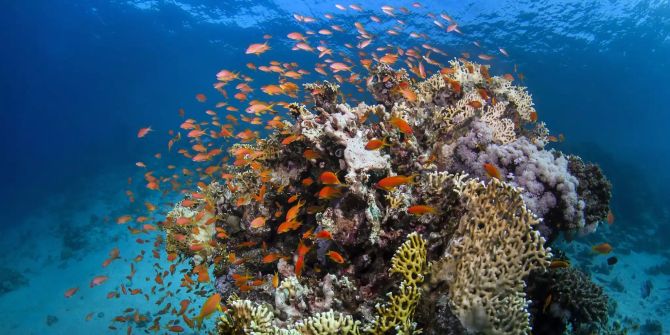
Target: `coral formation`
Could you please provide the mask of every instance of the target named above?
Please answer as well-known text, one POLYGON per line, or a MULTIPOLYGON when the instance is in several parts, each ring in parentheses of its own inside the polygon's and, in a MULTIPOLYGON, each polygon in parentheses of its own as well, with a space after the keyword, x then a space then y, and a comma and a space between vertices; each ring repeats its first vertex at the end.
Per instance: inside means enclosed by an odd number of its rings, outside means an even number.
MULTIPOLYGON (((239 299, 236 295, 232 295, 228 303, 231 309, 223 315, 218 323, 218 329, 220 334, 266 334, 333 335, 337 334, 352 335, 361 334, 360 321, 355 321, 350 315, 346 315, 330 310, 316 314, 298 322, 292 327, 282 329, 276 326, 282 322, 275 320, 275 316, 271 308, 266 305, 259 305, 247 300, 239 299)), ((392 260, 391 273, 400 273, 404 279, 399 285, 398 294, 388 293, 388 303, 377 306, 377 315, 371 324, 367 326, 365 332, 372 334, 382 334, 394 328, 399 334, 419 334, 413 321, 413 315, 420 296, 420 290, 417 285, 423 281, 423 275, 427 270, 425 242, 418 234, 414 233, 408 236, 408 240, 399 248, 392 260)), ((279 312, 283 309, 285 297, 298 296, 304 296, 304 289, 293 275, 279 285, 277 290, 276 305, 279 312)))
POLYGON ((612 185, 605 177, 602 171, 598 165, 590 163, 584 163, 580 157, 573 155, 568 155, 568 170, 578 181, 577 192, 579 197, 585 201, 584 213, 584 217, 587 224, 593 226, 597 222, 607 217, 609 209, 608 205, 611 199, 611 193, 612 185))
POLYGON ((589 276, 576 268, 560 268, 534 274, 531 281, 533 286, 529 289, 536 297, 538 302, 534 308, 536 310, 534 324, 537 331, 548 334, 563 334, 568 325, 571 325, 573 332, 577 334, 590 334, 601 331, 607 327, 608 313, 608 298, 601 287, 592 282, 589 276))
POLYGON ((526 209, 519 190, 496 179, 492 179, 488 184, 484 185, 476 179, 471 179, 456 190, 461 196, 466 210, 443 258, 433 265, 433 281, 444 279, 449 283, 449 294, 456 313, 467 329, 472 332, 483 332, 489 334, 526 334, 530 331, 529 315, 526 309, 528 303, 524 294, 525 285, 524 280, 532 270, 542 269, 548 266, 548 252, 544 247, 544 239, 533 228, 538 222, 534 215, 526 209))
POLYGON ((418 233, 412 233, 396 252, 391 261, 390 272, 401 274, 404 279, 399 286, 398 294, 388 293, 388 303, 376 306, 378 314, 366 331, 373 334, 382 334, 393 329, 399 334, 414 334, 418 332, 417 327, 413 320, 414 313, 422 292, 418 286, 423 282, 425 274, 427 270, 426 251, 426 242, 418 233))
MULTIPOLYGON (((546 127, 539 121, 529 93, 506 78, 489 75, 489 66, 453 59, 450 66, 418 83, 404 70, 395 70, 385 63, 372 66, 366 86, 378 104, 347 105, 337 84, 326 82, 304 85, 309 102, 285 104, 293 119, 269 122, 270 133, 262 139, 246 132, 228 151, 234 162, 220 166, 222 178, 193 193, 177 204, 166 222, 168 252, 193 259, 194 264, 214 264, 217 290, 229 300, 218 327, 221 334, 416 334, 422 331, 429 334, 480 332, 490 334, 528 334, 531 330, 525 281, 532 270, 542 271, 548 265, 549 243, 559 233, 590 229, 605 218, 610 192, 601 188, 608 183, 597 168, 545 147, 551 138, 546 127)), ((586 318, 595 314, 575 314, 577 318, 586 318)))

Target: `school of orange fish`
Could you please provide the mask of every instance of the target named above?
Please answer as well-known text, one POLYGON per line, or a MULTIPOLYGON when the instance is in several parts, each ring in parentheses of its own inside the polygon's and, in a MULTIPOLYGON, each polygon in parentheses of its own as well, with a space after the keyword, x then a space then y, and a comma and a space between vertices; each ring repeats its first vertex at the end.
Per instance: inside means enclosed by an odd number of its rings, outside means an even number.
MULTIPOLYGON (((131 190, 126 191, 129 202, 142 201, 147 209, 145 215, 129 214, 116 218, 116 224, 127 225, 129 233, 138 236, 137 243, 150 246, 150 252, 143 251, 128 261, 131 273, 125 278, 132 282, 138 266, 152 266, 155 270, 154 285, 147 291, 122 284, 112 286, 105 274, 91 278, 90 288, 101 286, 108 290, 107 298, 116 299, 128 295, 141 295, 158 307, 145 331, 178 333, 201 327, 204 319, 221 309, 221 295, 214 289, 210 274, 213 270, 203 263, 191 269, 177 270, 180 255, 173 252, 165 255, 163 225, 187 225, 208 216, 205 226, 215 224, 214 204, 202 193, 193 193, 194 189, 204 190, 212 181, 219 181, 234 193, 238 186, 231 182, 233 176, 226 172, 226 166, 249 167, 264 185, 255 196, 239 197, 236 206, 246 206, 253 202, 262 202, 268 189, 274 187, 270 181, 271 166, 265 166, 261 158, 268 153, 239 146, 229 150, 234 143, 255 143, 264 131, 277 131, 284 136, 281 143, 287 146, 301 139, 301 135, 291 134, 282 121, 289 112, 287 98, 295 100, 304 94, 303 103, 309 104, 313 96, 321 92, 301 91, 301 83, 308 77, 319 80, 333 79, 343 87, 348 101, 361 101, 368 80, 365 75, 375 63, 404 67, 417 78, 424 79, 434 73, 450 71, 442 65, 451 57, 472 58, 467 52, 452 55, 431 43, 428 32, 409 31, 407 21, 412 13, 410 8, 383 6, 379 15, 369 15, 378 9, 367 10, 358 5, 338 5, 335 10, 356 12, 358 20, 349 26, 331 23, 337 18, 334 14, 326 14, 322 19, 294 13, 295 22, 306 29, 278 37, 266 35, 260 40, 250 44, 244 52, 249 59, 247 75, 235 69, 223 69, 216 74, 213 94, 198 93, 194 98, 205 107, 206 120, 196 120, 197 112, 178 111, 183 120, 178 129, 166 131, 170 136, 165 152, 159 153, 150 161, 136 163, 137 167, 144 170, 145 187, 169 200, 178 196, 182 206, 189 207, 200 201, 208 202, 194 219, 183 218, 160 220, 163 214, 157 206, 147 200, 139 200, 131 190), (313 54, 314 64, 306 67, 292 61, 268 60, 268 51, 284 48, 288 41, 294 52, 313 54), (356 42, 334 45, 330 36, 356 31, 356 42), (160 167, 162 156, 176 154, 186 159, 182 167, 172 164, 160 167), (402 35, 414 46, 402 48, 387 43, 383 35, 395 38, 402 35), (185 289, 194 298, 181 301, 178 306, 165 301, 185 289), (274 83, 255 79, 256 72, 264 72, 263 78, 274 75, 274 83), (170 263, 168 270, 161 266, 163 257, 170 263), (205 300, 200 309, 194 308, 201 300, 205 300), (380 32, 380 26, 391 26, 380 32)), ((269 252, 270 245, 250 241, 238 244, 235 248, 260 248, 260 262, 269 264, 282 259, 294 259, 295 274, 299 277, 305 266, 305 258, 316 240, 333 238, 328 230, 301 229, 300 215, 311 215, 323 209, 323 204, 307 204, 299 193, 287 195, 285 204, 277 204, 275 213, 268 217, 260 216, 251 221, 250 228, 257 229, 270 225, 279 234, 301 233, 294 255, 269 252)), ((345 187, 335 171, 323 171, 318 178, 307 177, 301 181, 305 190, 317 188, 316 198, 326 201, 340 197, 345 187)), ((276 288, 280 278, 276 271, 268 280, 266 274, 234 274, 233 279, 240 292, 252 290, 256 287, 269 284, 276 288)), ((114 318, 109 330, 127 329, 128 334, 149 318, 137 308, 131 307, 114 318)), ((429 14, 428 19, 442 32, 467 37, 456 20, 445 13, 429 14)), ((389 176, 378 181, 375 187, 388 191, 405 184, 412 184, 414 176, 389 176)), ((217 226, 215 238, 208 241, 210 245, 190 244, 190 250, 196 252, 225 243, 228 232, 217 226)), ((510 57, 504 48, 496 46, 497 54, 482 52, 474 56, 482 61, 491 61, 498 57, 510 57)), ((412 134, 412 127, 400 117, 390 119, 390 124, 403 134, 412 134)), ((433 214, 436 209, 423 204, 414 204, 406 210, 413 215, 433 214)), ((368 150, 381 150, 391 145, 386 138, 374 138, 364 148, 368 150)), ((344 264, 348 261, 339 250, 328 250, 327 255, 334 264, 344 264)), ((103 263, 101 271, 111 263, 121 258, 121 251, 115 247, 103 263)), ((405 82, 399 89, 405 99, 412 101, 417 97, 405 82)), ((501 179, 495 166, 487 163, 482 167, 490 177, 501 179)), ((238 264, 251 260, 235 257, 235 249, 229 250, 227 262, 238 264)), ((137 138, 141 139, 161 130, 144 127, 137 132, 137 138)), ((311 161, 319 159, 318 150, 306 149, 303 156, 311 161)), ((592 247, 595 252, 606 254, 613 248, 607 243, 592 247)), ((503 76, 509 80, 522 80, 524 75, 516 70, 503 76)), ((66 298, 74 297, 80 288, 74 287, 63 293, 66 298)), ((551 267, 567 267, 567 262, 553 261, 551 267)), ((485 49, 478 41, 470 41, 478 48, 485 49)), ((563 136, 551 136, 550 141, 558 141, 563 136)), ((421 8, 421 3, 412 3, 411 8, 421 8)), ((220 256, 214 259, 215 264, 224 260, 220 256)), ((609 223, 615 220, 610 212, 609 223)), ((457 88, 459 83, 453 82, 451 86, 457 88)))

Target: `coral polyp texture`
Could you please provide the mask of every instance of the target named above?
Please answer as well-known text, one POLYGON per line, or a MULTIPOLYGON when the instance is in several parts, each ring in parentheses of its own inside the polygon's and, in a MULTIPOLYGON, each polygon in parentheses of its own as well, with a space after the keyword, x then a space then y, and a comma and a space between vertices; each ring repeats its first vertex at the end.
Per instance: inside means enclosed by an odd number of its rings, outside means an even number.
MULTIPOLYGON (((227 303, 217 325, 220 334, 530 334, 534 310, 527 307, 537 303, 526 291, 530 272, 543 273, 549 267, 550 244, 560 233, 590 232, 606 217, 610 198, 608 182, 596 166, 546 147, 553 139, 544 123, 539 122, 530 94, 506 78, 490 75, 488 66, 456 59, 436 74, 421 81, 412 80, 407 72, 380 63, 371 68, 367 87, 375 101, 349 106, 337 85, 326 81, 303 85, 309 102, 286 104, 292 120, 274 118, 266 137, 249 136, 228 150, 235 162, 221 167, 223 178, 194 191, 171 212, 166 223, 168 252, 190 260, 195 267, 214 267, 217 289, 227 303)), ((591 313, 577 313, 592 323, 603 319, 591 313)))

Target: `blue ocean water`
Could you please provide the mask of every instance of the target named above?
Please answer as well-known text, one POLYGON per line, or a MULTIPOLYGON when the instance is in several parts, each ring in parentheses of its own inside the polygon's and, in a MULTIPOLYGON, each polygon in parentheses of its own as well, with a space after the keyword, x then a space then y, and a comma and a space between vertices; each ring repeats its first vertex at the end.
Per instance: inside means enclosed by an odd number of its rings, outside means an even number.
MULTIPOLYGON (((64 288, 86 285, 92 276, 104 273, 96 269, 114 245, 136 246, 135 236, 128 243, 125 229, 105 223, 142 205, 128 203, 124 191, 132 190, 138 199, 152 196, 140 183, 143 174, 135 166, 136 161, 149 161, 156 152, 165 152, 168 131, 182 122, 177 110, 184 108, 189 116, 199 107, 193 96, 211 88, 215 73, 222 69, 242 68, 253 59, 243 53, 247 46, 270 33, 278 45, 289 32, 306 29, 292 18, 293 12, 320 18, 326 13, 338 14, 337 23, 350 26, 358 14, 352 11, 340 12, 334 2, 282 1, 28 1, 5 1, 0 12, 0 87, 0 170, 5 177, 0 192, 3 268, 7 269, 0 298, 2 308, 9 319, 2 323, 16 334, 59 334, 107 331, 110 319, 132 303, 124 302, 102 308, 94 294, 104 297, 106 292, 88 292, 76 301, 63 299, 64 288), (137 129, 151 125, 156 135, 137 140, 137 129), (93 320, 85 321, 87 311, 96 312, 93 320), (16 317, 20 311, 31 311, 31 316, 16 317), (41 305, 30 298, 51 301, 41 305), (54 282, 54 288, 36 286, 54 282)), ((667 1, 425 1, 411 18, 412 30, 429 33, 436 28, 426 14, 446 12, 457 21, 465 36, 443 33, 432 35, 431 43, 454 55, 462 51, 476 53, 475 40, 492 52, 503 46, 511 56, 492 61, 496 73, 511 72, 515 64, 525 76, 523 84, 530 89, 539 114, 553 132, 565 134, 565 141, 554 146, 600 164, 614 185, 612 209, 617 222, 572 245, 575 253, 605 239, 614 246, 621 263, 613 270, 593 275, 606 288, 623 281, 624 290, 610 293, 619 303, 621 315, 642 324, 659 320, 667 332, 670 327, 670 249, 666 246, 670 233, 670 173, 670 149, 668 138, 670 115, 665 101, 670 97, 670 6, 667 1), (654 284, 649 298, 640 296, 640 284, 650 279, 654 284)), ((308 64, 315 58, 286 49, 273 57, 308 64)), ((380 16, 382 5, 408 6, 412 3, 365 1, 363 8, 380 16)), ((336 44, 356 43, 344 37, 332 36, 336 44)), ((379 35, 398 45, 409 42, 379 35)), ((136 308, 151 309, 139 298, 136 308)), ((128 272, 126 266, 105 273, 128 272)), ((584 265, 597 268, 601 259, 584 265)))

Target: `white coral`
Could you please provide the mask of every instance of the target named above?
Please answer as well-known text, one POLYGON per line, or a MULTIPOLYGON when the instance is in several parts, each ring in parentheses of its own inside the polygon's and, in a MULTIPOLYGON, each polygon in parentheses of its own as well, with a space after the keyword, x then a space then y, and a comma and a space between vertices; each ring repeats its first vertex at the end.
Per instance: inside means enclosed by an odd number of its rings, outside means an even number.
POLYGON ((495 141, 502 144, 512 143, 516 138, 515 127, 512 120, 503 117, 505 111, 508 104, 507 102, 498 102, 492 106, 487 106, 486 111, 482 114, 481 119, 483 121, 492 129, 494 142, 495 141))

